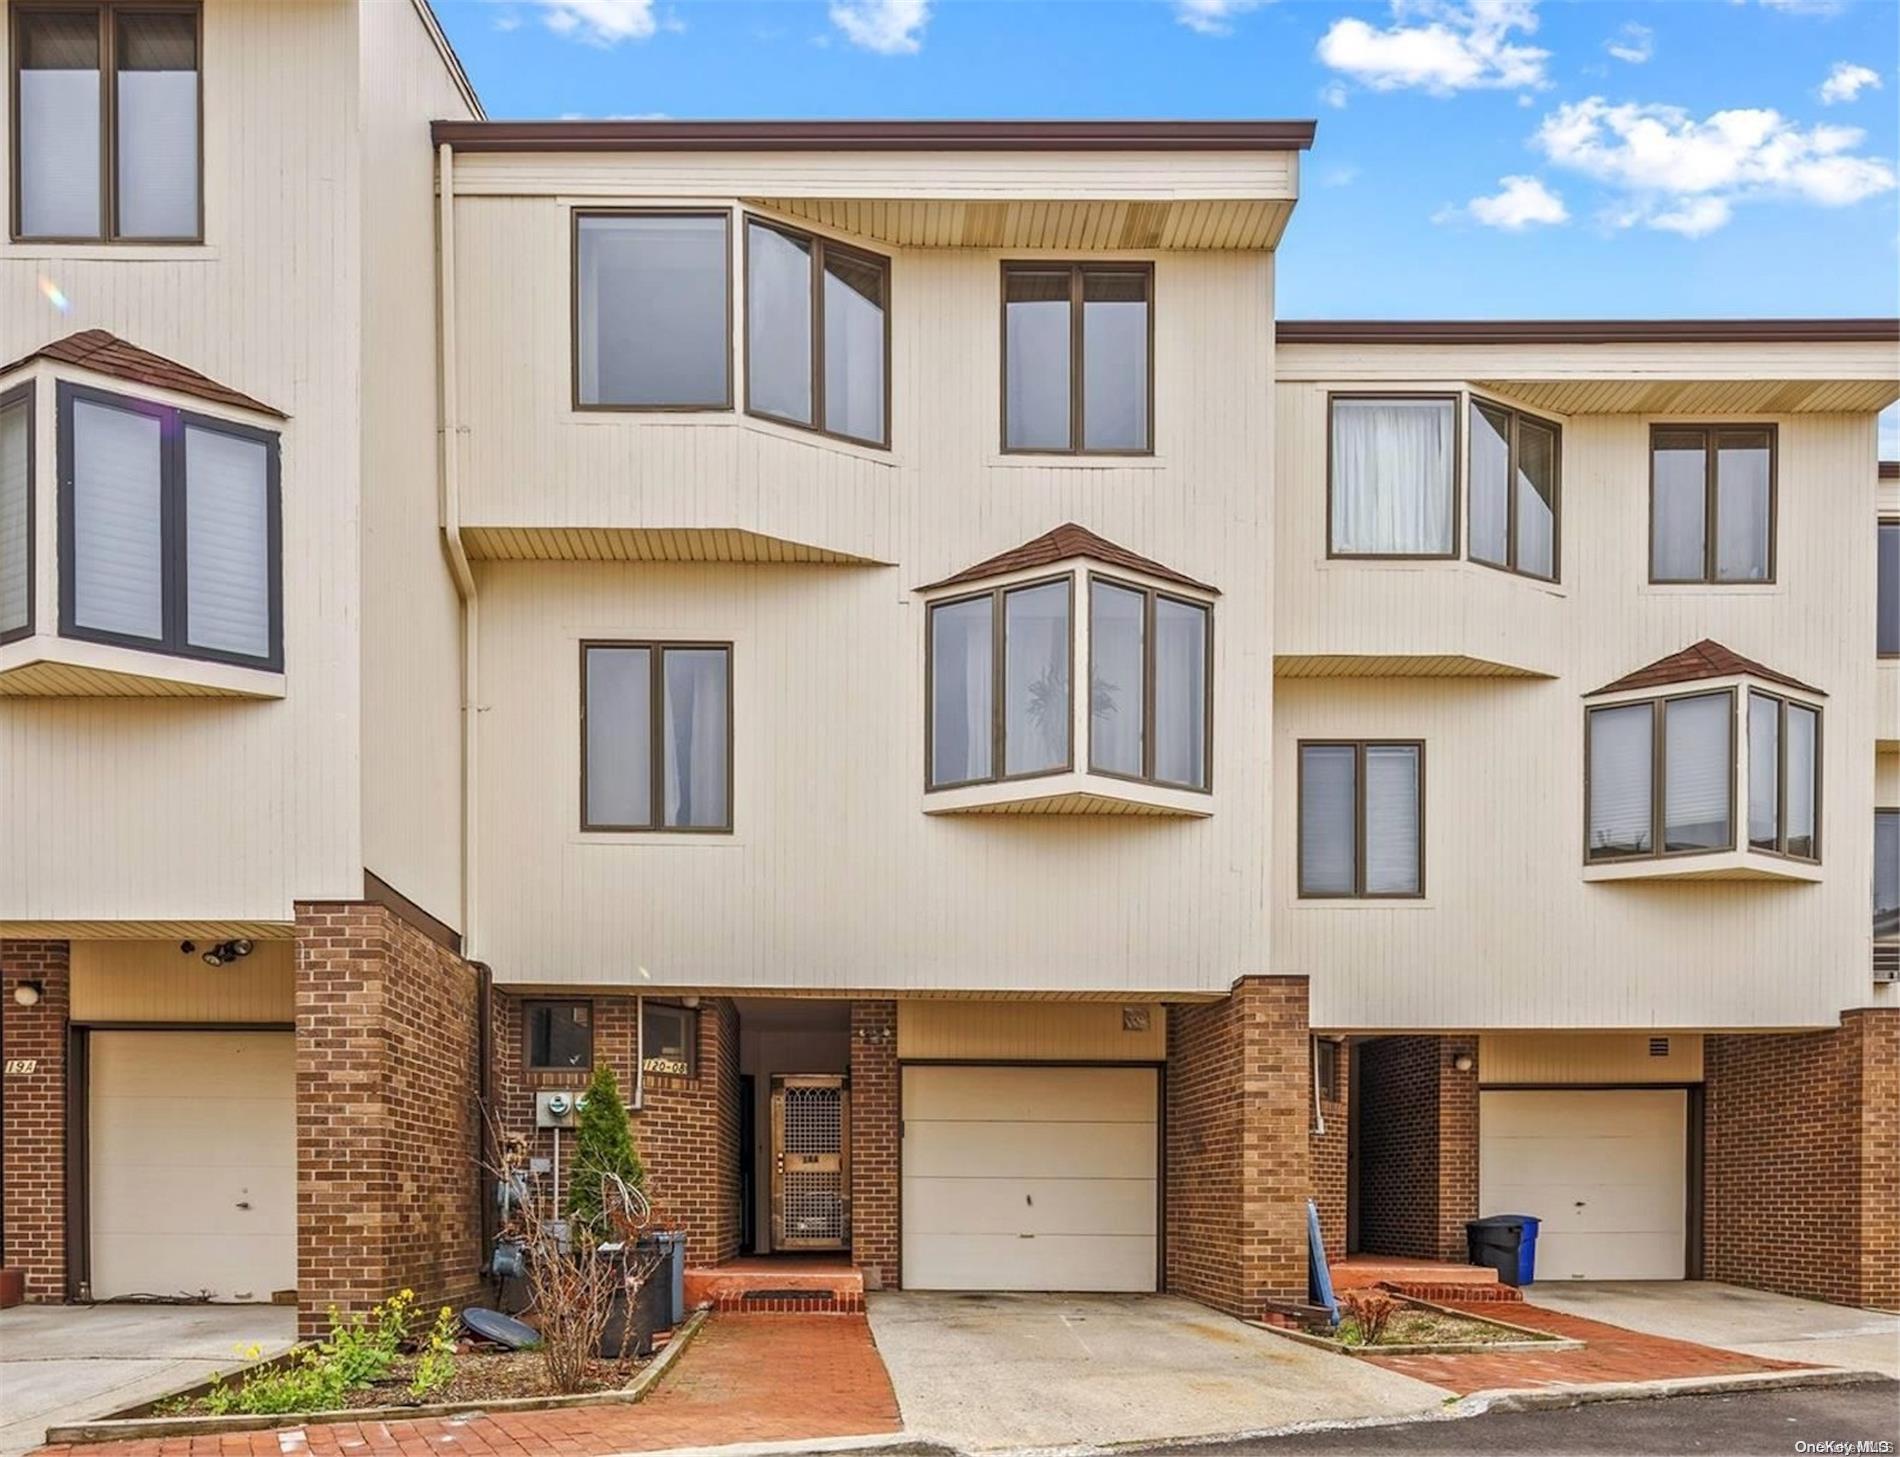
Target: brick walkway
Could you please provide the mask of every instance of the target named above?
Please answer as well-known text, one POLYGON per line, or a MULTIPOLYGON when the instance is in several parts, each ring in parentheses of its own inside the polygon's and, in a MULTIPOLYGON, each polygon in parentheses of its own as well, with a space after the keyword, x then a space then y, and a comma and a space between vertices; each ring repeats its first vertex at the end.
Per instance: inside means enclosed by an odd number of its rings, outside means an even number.
POLYGON ((1543 1353, 1527 1351, 1489 1354, 1401 1355, 1368 1358, 1387 1368, 1463 1395, 1485 1390, 1531 1388, 1556 1385, 1690 1378, 1804 1368, 1799 1363, 1773 1360, 1638 1332, 1554 1311, 1528 1302, 1501 1309, 1497 1303, 1446 1303, 1446 1308, 1526 1326, 1585 1342, 1584 1347, 1543 1353))
POLYGON ((86 1454, 93 1457, 283 1457, 307 1452, 312 1457, 436 1457, 447 1452, 466 1457, 594 1457, 600 1454, 753 1441, 782 1441, 893 1432, 902 1428, 897 1402, 863 1316, 829 1314, 713 1317, 651 1397, 637 1405, 610 1405, 388 1423, 338 1423, 225 1436, 156 1439, 40 1449, 40 1457, 86 1454))

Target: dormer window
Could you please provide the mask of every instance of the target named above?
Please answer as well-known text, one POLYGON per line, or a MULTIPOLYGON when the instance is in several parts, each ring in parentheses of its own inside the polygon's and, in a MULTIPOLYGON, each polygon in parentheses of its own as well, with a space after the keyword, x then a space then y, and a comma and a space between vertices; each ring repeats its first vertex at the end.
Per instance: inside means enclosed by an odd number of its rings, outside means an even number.
POLYGON ((923 591, 934 594, 926 606, 927 706, 926 786, 932 811, 1034 806, 1045 812, 1103 812, 1136 801, 1153 813, 1207 813, 1200 799, 1211 787, 1212 590, 1078 528, 1068 525, 923 591), (1079 664, 1090 687, 1084 704, 1073 690, 1079 664))

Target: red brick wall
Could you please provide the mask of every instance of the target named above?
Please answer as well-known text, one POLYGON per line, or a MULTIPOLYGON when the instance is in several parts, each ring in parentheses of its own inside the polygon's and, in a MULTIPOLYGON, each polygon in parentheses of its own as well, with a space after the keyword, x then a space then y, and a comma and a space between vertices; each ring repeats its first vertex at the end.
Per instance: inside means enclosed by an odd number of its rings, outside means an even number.
POLYGON ((1477 1080, 1475 1039, 1411 1036, 1378 1038, 1359 1044, 1359 1246, 1366 1253, 1417 1259, 1464 1261, 1466 1254, 1465 1224, 1477 1211, 1477 1080), (1452 1063, 1460 1055, 1471 1056, 1474 1066, 1460 1073, 1452 1063))
MULTIPOLYGON (((737 1255, 740 1237, 738 1027, 736 1009, 728 999, 704 999, 700 1006, 695 1078, 646 1074, 643 1109, 630 1112, 630 1125, 647 1174, 646 1192, 658 1209, 685 1226, 689 1263, 710 1265, 737 1255)), ((534 1128, 534 1095, 537 1090, 585 1087, 589 1072, 530 1072, 524 1068, 522 1005, 533 997, 499 993, 495 998, 494 1087, 497 1115, 505 1128, 530 1136, 536 1155, 552 1157, 553 1133, 534 1128)), ((637 998, 630 995, 592 996, 594 1061, 612 1066, 628 1105, 634 1103, 638 1056, 637 998)), ((564 1141, 563 1157, 572 1156, 572 1138, 564 1141)))
POLYGON ((1711 1035, 1705 1042, 1706 1107, 1704 1249, 1705 1277, 1843 1304, 1900 1307, 1900 1049, 1900 1009, 1848 1011, 1839 1029, 1822 1033, 1711 1035))
POLYGON ((322 1328, 332 1305, 346 1312, 365 1308, 404 1288, 414 1289, 421 1308, 464 1303, 481 1292, 478 985, 474 968, 380 905, 361 903, 298 904, 295 995, 297 1062, 299 1325, 306 1335, 322 1328))
POLYGON ((1245 977, 1221 1003, 1170 1007, 1166 1102, 1166 1288, 1242 1317, 1258 1317, 1266 1300, 1304 1300, 1308 1292, 1305 1205, 1310 1185, 1310 1076, 1305 978, 1245 977))
POLYGON ((1351 1057, 1351 1045, 1343 1040, 1336 1043, 1337 1057, 1334 1085, 1330 1088, 1320 1087, 1319 1108, 1324 1124, 1324 1132, 1314 1131, 1311 1140, 1312 1183, 1328 1260, 1337 1260, 1346 1254, 1351 1057))
POLYGON ((0 1047, 6 1060, 33 1060, 37 1065, 33 1073, 0 1078, 0 1114, 4 1121, 4 1250, 0 1250, 0 1264, 25 1271, 27 1300, 56 1302, 64 1299, 66 1274, 65 1197, 65 1060, 69 998, 68 942, 63 941, 0 940, 0 1047), (30 1009, 14 1002, 15 986, 28 980, 43 984, 42 1000, 30 1009))
POLYGON ((901 1283, 899 1218, 900 1181, 899 1068, 896 1057, 896 1010, 894 1001, 854 1002, 851 1020, 851 1117, 852 1259, 863 1271, 867 1288, 898 1288, 901 1283))

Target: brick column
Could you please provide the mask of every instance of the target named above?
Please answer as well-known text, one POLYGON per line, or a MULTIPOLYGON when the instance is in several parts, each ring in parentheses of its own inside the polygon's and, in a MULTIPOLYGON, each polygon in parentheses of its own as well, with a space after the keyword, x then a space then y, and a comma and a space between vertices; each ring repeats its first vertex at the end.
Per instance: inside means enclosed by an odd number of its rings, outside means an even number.
POLYGON ((4 1250, 0 1250, 0 1265, 24 1271, 27 1300, 54 1303, 66 1298, 66 1049, 70 983, 68 942, 40 940, 0 940, 0 1046, 8 1065, 32 1064, 32 1071, 8 1072, 0 1082, 0 1113, 4 1119, 4 1250), (15 988, 26 981, 40 984, 40 1001, 30 1009, 15 1002, 15 988))
POLYGON ((896 1003, 889 1001, 853 1002, 851 1018, 851 1120, 852 1260, 862 1271, 868 1289, 901 1287, 899 1214, 900 1180, 899 1067, 896 1054, 896 1003))
POLYGON ((1463 1264, 1468 1256, 1467 1222, 1477 1217, 1479 1201, 1478 1164, 1479 1152, 1477 1038, 1453 1036, 1438 1039, 1437 1059, 1438 1165, 1437 1183, 1438 1259, 1463 1264), (1460 1056, 1470 1059, 1469 1070, 1460 1072, 1454 1064, 1460 1056))
POLYGON ((1308 1281, 1305 1201, 1309 1195, 1311 1092, 1305 977, 1249 977, 1220 1003, 1169 1007, 1165 1148, 1166 1288, 1242 1317, 1258 1318, 1269 1301, 1305 1301, 1308 1281))
POLYGON ((478 995, 476 975, 467 962, 379 904, 331 903, 297 905, 296 979, 299 1327, 306 1336, 326 1327, 329 1306, 348 1312, 365 1309, 403 1288, 414 1289, 421 1308, 464 1303, 480 1293, 478 995))

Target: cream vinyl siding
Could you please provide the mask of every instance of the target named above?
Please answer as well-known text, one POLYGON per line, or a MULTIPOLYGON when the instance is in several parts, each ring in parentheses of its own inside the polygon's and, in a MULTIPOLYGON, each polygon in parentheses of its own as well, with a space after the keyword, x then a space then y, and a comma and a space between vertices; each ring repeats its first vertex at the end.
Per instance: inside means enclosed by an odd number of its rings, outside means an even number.
POLYGON ((850 990, 1217 992, 1268 961, 1259 890, 1268 877, 1267 765, 1257 746, 1271 710, 1269 495, 1272 259, 1267 254, 1163 254, 1155 259, 1156 456, 1061 459, 999 456, 1000 255, 974 251, 897 251, 892 279, 892 452, 874 452, 727 416, 573 415, 568 409, 568 222, 553 200, 476 197, 457 206, 466 507, 477 523, 743 529, 889 565, 478 562, 482 628, 479 800, 480 953, 503 982, 850 990), (1214 611, 1213 790, 1199 824, 1082 816, 941 817, 924 815, 924 608, 913 590, 1072 520, 1223 591, 1214 611), (578 829, 578 644, 583 638, 733 642, 733 833, 695 837, 583 834, 578 829))
POLYGON ((1393 378, 1368 359, 1356 376, 1278 386, 1276 652, 1466 655, 1547 673, 1549 678, 1285 678, 1276 684, 1272 805, 1277 853, 1271 897, 1275 970, 1311 976, 1311 1021, 1326 1030, 1784 1028, 1834 1026, 1841 1008, 1867 1004, 1867 911, 1873 841, 1868 819, 1876 683, 1870 670, 1874 559, 1870 538, 1872 415, 1749 416, 1778 426, 1778 581, 1768 586, 1651 586, 1647 580, 1649 417, 1579 415, 1563 421, 1561 585, 1542 584, 1465 562, 1356 562, 1325 559, 1326 389, 1455 387, 1457 377, 1393 378), (1816 883, 1586 883, 1583 876, 1583 694, 1705 637, 1823 690, 1822 859, 1816 883), (1385 737, 1426 741, 1426 895, 1420 902, 1339 906, 1298 902, 1293 865, 1298 740, 1385 737))
POLYGON ((192 953, 181 953, 179 941, 75 941, 70 944, 71 1018, 74 1022, 289 1023, 294 1020, 294 948, 289 941, 256 941, 250 955, 228 965, 213 967, 203 962, 201 954, 222 937, 195 938, 192 953))
POLYGON ((102 1300, 141 1294, 169 1297, 206 1295, 217 1301, 260 1303, 296 1287, 295 1055, 291 1033, 114 1031, 89 1034, 88 1131, 92 1296, 102 1300))
POLYGON ((1038 1061, 1165 1061, 1167 1053, 1166 1007, 1147 1003, 1030 1004, 977 1001, 902 1001, 897 1006, 897 1054, 900 1059, 980 1059, 1038 1061), (1146 1017, 1146 1030, 1131 1030, 1124 1025, 1125 1010, 1146 1017))
MULTIPOLYGON (((362 893, 359 447, 362 178, 357 157, 359 42, 355 7, 301 0, 267 4, 206 0, 203 23, 205 244, 107 247, 0 243, 0 358, 13 358, 57 336, 96 326, 185 363, 289 413, 282 429, 285 691, 281 700, 0 699, 0 824, 31 827, 29 852, 0 854, 0 918, 9 921, 159 919, 290 921, 293 901, 362 893), (64 316, 47 307, 42 276, 73 301, 64 316)), ((55 474, 41 471, 38 522, 43 562, 55 556, 55 474)), ((40 442, 52 449, 52 390, 43 388, 40 442)), ((49 617, 56 573, 41 573, 41 623, 49 617)))
POLYGON ((1616 1090, 1482 1091, 1479 1096, 1479 1214, 1529 1214, 1540 1218, 1535 1274, 1538 1283, 1572 1280, 1671 1280, 1685 1274, 1687 1203, 1686 1093, 1680 1089, 1616 1090))
POLYGON ((1157 1278, 1157 1074, 1154 1069, 906 1066, 902 1071, 902 1269, 906 1289, 1152 1291, 1157 1278))
POLYGON ((1480 1037, 1477 1073, 1482 1084, 1520 1084, 1700 1082, 1703 1076, 1703 1035, 1696 1033, 1617 1034, 1557 1032, 1545 1034, 1490 1034, 1480 1037), (1652 1039, 1667 1045, 1660 1055, 1651 1050, 1652 1039))

